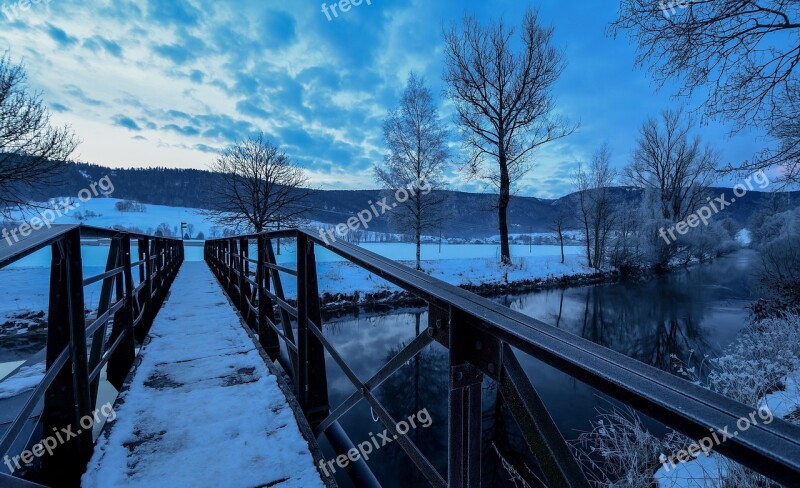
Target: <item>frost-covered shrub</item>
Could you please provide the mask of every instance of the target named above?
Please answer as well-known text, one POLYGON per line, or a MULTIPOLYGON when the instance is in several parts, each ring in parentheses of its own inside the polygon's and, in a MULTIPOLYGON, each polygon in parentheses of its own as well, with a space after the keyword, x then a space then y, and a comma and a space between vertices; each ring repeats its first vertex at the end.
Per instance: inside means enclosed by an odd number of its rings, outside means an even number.
POLYGON ((718 221, 711 221, 707 226, 701 225, 692 229, 678 240, 680 247, 680 254, 683 260, 687 262, 693 259, 703 262, 738 250, 740 246, 736 240, 736 236, 739 230, 739 225, 729 219, 718 221))
POLYGON ((708 386, 712 390, 753 407, 758 407, 758 401, 766 394, 781 388, 782 379, 788 374, 800 369, 800 316, 792 315, 785 318, 772 318, 755 323, 739 336, 726 350, 725 354, 711 361, 713 369, 708 378, 708 386))
MULTIPOLYGON (((756 408, 765 395, 783 388, 783 380, 789 374, 800 370, 800 315, 787 315, 780 318, 772 318, 754 323, 719 357, 710 361, 712 370, 704 387, 756 408)), ((593 478, 592 483, 599 487, 654 487, 654 475, 661 465, 660 458, 662 453, 668 456, 678 451, 687 449, 692 440, 672 430, 662 440, 647 432, 636 411, 612 409, 608 412, 602 412, 590 431, 582 434, 573 445, 578 457, 589 469, 593 478)), ((714 472, 725 473, 724 479, 697 486, 721 486, 725 488, 771 488, 779 485, 743 466, 722 456, 714 456, 719 468, 714 472)), ((798 418, 787 418, 789 422, 798 423, 798 418)), ((697 380, 693 371, 690 379, 697 380)))
POLYGON ((800 306, 800 209, 792 211, 784 212, 764 219, 760 227, 754 230, 754 242, 760 254, 761 259, 755 274, 761 293, 775 305, 782 308, 791 309, 800 306))
POLYGON ((683 449, 691 443, 687 437, 672 431, 662 440, 648 431, 635 411, 627 407, 623 410, 615 408, 600 412, 598 420, 592 424, 592 430, 581 434, 573 444, 573 448, 579 460, 588 468, 587 473, 592 484, 599 487, 618 487, 649 488, 653 487, 653 475, 662 464, 662 455, 683 449))

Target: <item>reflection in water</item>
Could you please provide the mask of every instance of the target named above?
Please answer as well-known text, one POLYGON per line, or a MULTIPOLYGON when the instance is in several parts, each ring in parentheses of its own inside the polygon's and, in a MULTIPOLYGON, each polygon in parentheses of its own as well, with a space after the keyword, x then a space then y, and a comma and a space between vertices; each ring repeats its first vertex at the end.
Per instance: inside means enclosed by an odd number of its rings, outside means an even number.
MULTIPOLYGON (((672 369, 671 354, 683 360, 715 354, 730 342, 748 319, 746 307, 751 301, 746 281, 751 254, 746 252, 720 260, 713 264, 641 282, 555 290, 498 298, 499 302, 561 329, 667 371, 672 369)), ((378 389, 377 396, 397 421, 426 408, 434 422, 429 428, 413 430, 408 434, 444 477, 447 457, 447 354, 441 346, 433 344, 409 362, 378 389)), ((425 328, 427 314, 422 310, 406 311, 378 315, 354 315, 326 325, 325 334, 362 379, 366 380, 425 328)), ((499 401, 496 386, 487 380, 484 384, 483 407, 483 455, 482 478, 485 486, 514 486, 502 462, 507 461, 534 487, 539 474, 513 419, 499 401)), ((591 388, 532 358, 519 354, 520 361, 564 436, 570 440, 589 427, 598 407, 608 407, 607 399, 591 388)), ((397 444, 393 443, 376 452, 368 463, 384 486, 427 486, 419 472, 397 444)), ((381 424, 373 422, 369 406, 362 402, 342 419, 342 425, 356 444, 383 430, 381 424)), ((328 361, 331 405, 335 407, 355 390, 333 362, 328 361)), ((337 478, 342 486, 351 486, 345 475, 337 478)), ((326 458, 332 459, 332 451, 326 450, 326 458)))

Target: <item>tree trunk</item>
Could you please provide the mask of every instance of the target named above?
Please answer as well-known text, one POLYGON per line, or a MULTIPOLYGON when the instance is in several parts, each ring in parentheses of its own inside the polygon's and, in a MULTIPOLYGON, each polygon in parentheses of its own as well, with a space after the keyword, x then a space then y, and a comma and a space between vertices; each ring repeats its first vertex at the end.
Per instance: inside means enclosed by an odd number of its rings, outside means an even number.
POLYGON ((591 234, 589 228, 588 218, 584 218, 585 231, 586 245, 587 258, 588 262, 588 267, 592 268, 593 266, 592 256, 591 249, 591 234))
POLYGON ((416 231, 416 269, 421 271, 421 230, 419 226, 417 226, 416 231))
POLYGON ((559 235, 561 251, 561 264, 565 264, 565 258, 564 241, 563 232, 559 230, 559 235))
POLYGON ((599 218, 595 224, 594 235, 594 245, 595 249, 594 256, 594 269, 599 270, 602 263, 602 258, 600 236, 599 228, 600 224, 600 220, 599 218))
POLYGON ((498 203, 498 213, 501 250, 501 263, 507 265, 511 264, 507 216, 507 211, 510 199, 510 180, 507 165, 507 160, 505 154, 501 154, 499 159, 500 167, 500 189, 498 203))

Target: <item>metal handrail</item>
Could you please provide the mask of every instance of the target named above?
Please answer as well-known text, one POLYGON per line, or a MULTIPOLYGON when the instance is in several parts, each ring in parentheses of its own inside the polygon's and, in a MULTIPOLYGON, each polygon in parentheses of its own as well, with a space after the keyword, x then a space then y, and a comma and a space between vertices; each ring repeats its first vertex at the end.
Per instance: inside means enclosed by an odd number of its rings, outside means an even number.
MULTIPOLYGON (((575 460, 530 381, 518 364, 514 350, 527 354, 693 438, 705 438, 710 430, 723 429, 752 414, 752 408, 587 340, 564 331, 354 245, 337 241, 329 242, 310 230, 289 229, 207 241, 205 255, 208 263, 249 324, 258 331, 265 349, 282 363, 295 382, 296 394, 318 436, 332 427, 345 412, 364 399, 380 412, 381 406, 371 392, 406 360, 420 352, 427 340, 420 336, 367 382, 347 374, 357 390, 331 413, 327 401, 327 384, 320 384, 319 377, 325 378, 325 351, 347 372, 349 368, 321 332, 314 246, 322 247, 426 301, 429 309, 429 327, 424 334, 449 349, 451 379, 449 427, 448 485, 453 486, 477 486, 480 482, 480 429, 475 430, 480 423, 480 382, 484 376, 494 379, 550 485, 588 486, 575 460), (273 286, 282 286, 270 242, 279 238, 297 238, 298 307, 289 306, 282 294, 268 289, 271 275, 273 286), (298 320, 298 340, 287 334, 279 337, 270 326, 276 327, 275 310, 298 320), (259 254, 255 261, 257 286, 253 287, 241 278, 251 261, 249 254, 250 241, 258 242, 259 254), (291 342, 300 357, 287 360, 277 341, 291 342), (312 378, 303 372, 312 369, 312 378)), ((777 418, 769 424, 756 424, 716 447, 716 451, 776 481, 790 484, 800 478, 800 428, 777 418)), ((415 446, 402 446, 434 486, 443 482, 427 469, 415 446)), ((380 418, 389 430, 394 429, 391 418, 380 418)))

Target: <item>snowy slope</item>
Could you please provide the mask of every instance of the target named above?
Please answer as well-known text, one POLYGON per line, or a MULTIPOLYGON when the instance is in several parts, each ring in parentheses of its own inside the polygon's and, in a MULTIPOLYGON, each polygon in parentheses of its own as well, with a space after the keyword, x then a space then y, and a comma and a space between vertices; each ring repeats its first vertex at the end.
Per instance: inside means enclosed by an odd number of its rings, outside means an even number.
MULTIPOLYGON (((182 221, 194 226, 196 232, 202 232, 208 237, 214 224, 209 221, 196 209, 145 204, 146 212, 120 212, 115 209, 116 203, 123 200, 111 198, 94 198, 84 203, 75 198, 77 209, 57 219, 54 223, 60 224, 81 223, 98 227, 111 228, 116 225, 121 225, 127 228, 136 227, 143 231, 154 230, 162 223, 168 224, 170 228, 179 227, 182 221), (86 216, 92 213, 97 216, 86 216)), ((26 220, 26 216, 14 211, 13 216, 16 220, 26 220)), ((38 205, 52 206, 44 202, 38 205)))

